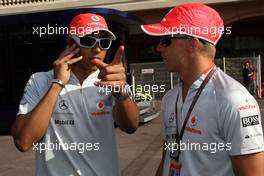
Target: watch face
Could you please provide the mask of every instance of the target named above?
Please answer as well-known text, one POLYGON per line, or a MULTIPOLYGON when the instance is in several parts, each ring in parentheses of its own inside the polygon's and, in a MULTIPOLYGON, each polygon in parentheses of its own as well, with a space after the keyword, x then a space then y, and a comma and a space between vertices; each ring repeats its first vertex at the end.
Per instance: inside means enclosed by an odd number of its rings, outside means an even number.
POLYGON ((65 87, 65 85, 63 81, 58 79, 53 79, 52 82, 53 83, 59 84, 60 86, 65 87))

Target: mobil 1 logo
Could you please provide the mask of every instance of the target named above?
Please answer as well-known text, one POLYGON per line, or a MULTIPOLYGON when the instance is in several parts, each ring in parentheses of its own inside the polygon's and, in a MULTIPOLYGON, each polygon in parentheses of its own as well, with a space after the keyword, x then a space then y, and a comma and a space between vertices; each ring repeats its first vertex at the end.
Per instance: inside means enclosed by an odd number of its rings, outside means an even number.
POLYGON ((243 117, 241 120, 242 122, 242 126, 245 127, 249 126, 258 125, 259 123, 259 116, 258 115, 254 115, 254 116, 243 117))

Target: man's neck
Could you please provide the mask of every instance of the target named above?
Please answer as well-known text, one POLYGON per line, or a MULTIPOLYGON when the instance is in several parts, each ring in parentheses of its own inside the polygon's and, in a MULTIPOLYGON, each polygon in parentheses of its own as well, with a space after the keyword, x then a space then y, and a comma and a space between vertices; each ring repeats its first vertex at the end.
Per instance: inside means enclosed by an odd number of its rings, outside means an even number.
POLYGON ((199 62, 191 64, 188 64, 188 68, 184 68, 179 74, 180 77, 183 82, 183 101, 184 101, 190 87, 193 83, 194 82, 209 68, 213 66, 213 61, 207 60, 209 61, 204 61, 199 63, 199 62))
POLYGON ((88 69, 86 70, 82 68, 80 68, 77 66, 73 66, 72 69, 72 71, 79 81, 82 86, 84 80, 90 75, 96 71, 92 69, 88 69))

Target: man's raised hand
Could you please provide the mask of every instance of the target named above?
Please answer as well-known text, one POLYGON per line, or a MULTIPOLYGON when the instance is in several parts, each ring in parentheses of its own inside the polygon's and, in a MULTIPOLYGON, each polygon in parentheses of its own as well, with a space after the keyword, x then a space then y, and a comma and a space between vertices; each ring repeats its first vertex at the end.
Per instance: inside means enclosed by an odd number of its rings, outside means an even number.
POLYGON ((83 57, 81 56, 77 57, 73 57, 79 52, 80 49, 75 47, 78 45, 74 44, 71 46, 67 45, 65 49, 60 55, 57 60, 55 60, 53 64, 54 74, 54 78, 57 79, 61 80, 65 83, 64 84, 68 82, 70 77, 70 73, 72 64, 73 64, 80 61, 83 57))
POLYGON ((120 46, 115 54, 113 61, 109 64, 107 64, 102 61, 98 59, 95 59, 91 61, 100 71, 98 78, 102 80, 97 82, 95 84, 96 86, 112 88, 111 90, 121 90, 124 88, 126 82, 126 78, 125 69, 123 65, 122 60, 124 53, 124 46, 120 46))

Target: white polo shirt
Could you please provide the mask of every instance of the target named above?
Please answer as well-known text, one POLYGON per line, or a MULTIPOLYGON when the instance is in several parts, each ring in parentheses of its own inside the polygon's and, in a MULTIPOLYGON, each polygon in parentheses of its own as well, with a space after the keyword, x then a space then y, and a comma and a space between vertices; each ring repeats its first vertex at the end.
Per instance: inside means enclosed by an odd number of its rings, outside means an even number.
MULTIPOLYGON (((218 68, 203 90, 191 114, 186 126, 182 141, 179 148, 183 149, 179 159, 182 164, 181 176, 230 176, 234 175, 230 159, 230 156, 242 155, 264 151, 263 135, 260 112, 257 102, 243 86, 218 68)), ((179 93, 178 107, 178 126, 180 131, 183 125, 184 119, 196 93, 206 76, 203 74, 200 78, 195 81, 190 88, 184 102, 182 100, 182 83, 180 83, 173 89, 166 93, 162 101, 163 137, 166 142, 165 148, 166 154, 163 169, 163 176, 168 176, 170 157, 170 152, 173 144, 176 148, 175 141, 176 131, 175 108, 176 97, 179 93)))
MULTIPOLYGON (((98 81, 98 70, 85 79, 82 85, 71 71, 70 79, 66 86, 62 90, 57 98, 57 102, 52 115, 49 126, 45 135, 38 145, 36 144, 32 147, 36 152, 36 176, 95 176, 118 176, 119 172, 116 141, 112 115, 113 99, 110 93, 104 92, 102 88, 95 87, 93 82, 98 81)), ((33 74, 27 84, 25 90, 24 95, 20 103, 18 114, 26 114, 32 110, 46 93, 51 85, 53 77, 53 70, 46 72, 42 72, 33 74)))

